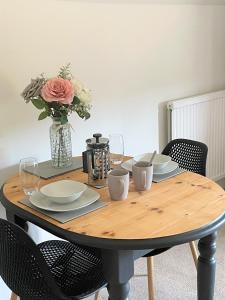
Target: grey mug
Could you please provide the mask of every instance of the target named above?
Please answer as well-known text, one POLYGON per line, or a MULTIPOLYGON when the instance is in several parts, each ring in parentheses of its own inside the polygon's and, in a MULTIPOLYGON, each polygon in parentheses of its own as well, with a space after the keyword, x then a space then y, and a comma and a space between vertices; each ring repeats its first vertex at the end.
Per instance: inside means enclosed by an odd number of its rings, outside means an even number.
POLYGON ((115 169, 108 173, 108 187, 110 196, 112 200, 123 200, 127 198, 128 197, 129 183, 129 173, 127 170, 121 169, 115 169))
POLYGON ((151 165, 148 164, 150 163, 143 161, 139 161, 141 162, 138 162, 132 166, 132 172, 135 188, 140 191, 149 190, 151 187, 153 175, 153 166, 151 165))

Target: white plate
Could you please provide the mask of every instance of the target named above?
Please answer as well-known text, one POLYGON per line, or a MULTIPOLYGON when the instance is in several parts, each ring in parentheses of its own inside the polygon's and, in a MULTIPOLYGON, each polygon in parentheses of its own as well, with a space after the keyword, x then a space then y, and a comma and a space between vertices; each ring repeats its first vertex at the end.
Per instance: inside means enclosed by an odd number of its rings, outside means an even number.
MULTIPOLYGON (((174 162, 175 161, 170 161, 164 168, 160 170, 154 171, 152 172, 156 175, 160 175, 172 172, 173 171, 178 167, 178 163, 174 162)), ((132 165, 136 162, 132 159, 131 159, 127 161, 126 161, 121 164, 121 167, 131 172, 132 172, 132 165)))
POLYGON ((82 194, 80 198, 73 202, 65 204, 61 204, 55 203, 50 200, 45 196, 39 192, 36 192, 31 195, 29 199, 31 203, 32 204, 37 207, 45 210, 59 212, 63 212, 75 210, 85 207, 93 203, 99 199, 100 198, 100 194, 93 190, 89 188, 87 188, 87 190, 82 194))
POLYGON ((72 180, 58 180, 60 181, 53 182, 44 186, 40 187, 40 192, 50 200, 57 203, 61 204, 65 204, 73 201, 79 198, 82 194, 87 188, 87 186, 83 183, 72 180))

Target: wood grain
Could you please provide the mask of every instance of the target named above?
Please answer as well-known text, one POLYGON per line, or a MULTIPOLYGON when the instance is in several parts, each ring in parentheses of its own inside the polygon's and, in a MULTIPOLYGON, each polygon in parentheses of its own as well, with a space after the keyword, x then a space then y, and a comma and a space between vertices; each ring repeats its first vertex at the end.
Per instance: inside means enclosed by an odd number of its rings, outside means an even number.
MULTIPOLYGON (((197 174, 189 172, 186 172, 174 177, 159 183, 154 183, 149 191, 141 192, 136 192, 132 181, 130 182, 129 195, 127 200, 119 201, 111 201, 108 192, 107 188, 96 190, 101 194, 101 198, 109 205, 105 207, 66 223, 62 224, 22 204, 17 202, 25 197, 20 186, 18 174, 9 179, 4 186, 3 193, 8 200, 26 210, 66 230, 86 235, 110 239, 141 239, 162 237, 174 235, 197 229, 212 222, 225 212, 225 192, 219 185, 207 178, 197 174)), ((71 179, 87 183, 87 174, 78 170, 47 180, 42 180, 41 185, 63 179, 71 179)))
POLYGON ((152 257, 147 257, 147 268, 148 284, 148 300, 154 300, 154 258, 152 257))

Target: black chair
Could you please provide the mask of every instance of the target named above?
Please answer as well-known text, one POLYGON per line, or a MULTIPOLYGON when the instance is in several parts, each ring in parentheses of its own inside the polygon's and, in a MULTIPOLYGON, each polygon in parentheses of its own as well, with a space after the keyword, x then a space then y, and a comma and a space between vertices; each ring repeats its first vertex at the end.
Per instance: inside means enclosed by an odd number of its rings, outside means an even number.
MULTIPOLYGON (((178 163, 179 167, 197 173, 201 175, 206 176, 206 164, 208 149, 207 145, 203 143, 197 141, 186 139, 175 139, 168 143, 162 152, 162 154, 170 156, 172 160, 178 163)), ((149 253, 149 254, 145 255, 147 258, 148 282, 148 286, 149 300, 154 300, 153 272, 153 256, 163 252, 171 248, 166 248, 164 249, 158 249, 149 253)), ((193 258, 196 266, 197 266, 198 254, 194 241, 189 243, 192 253, 193 258)))
POLYGON ((205 144, 200 142, 187 139, 175 139, 170 142, 167 145, 162 152, 162 154, 170 156, 172 160, 178 163, 179 167, 186 169, 186 170, 194 172, 204 176, 206 176, 206 162, 207 158, 208 148, 205 144))
POLYGON ((64 241, 52 240, 36 245, 26 232, 18 226, 0 218, 0 275, 10 289, 23 300, 69 300, 82 299, 94 293, 106 285, 102 272, 101 255, 98 249, 73 244, 64 241))

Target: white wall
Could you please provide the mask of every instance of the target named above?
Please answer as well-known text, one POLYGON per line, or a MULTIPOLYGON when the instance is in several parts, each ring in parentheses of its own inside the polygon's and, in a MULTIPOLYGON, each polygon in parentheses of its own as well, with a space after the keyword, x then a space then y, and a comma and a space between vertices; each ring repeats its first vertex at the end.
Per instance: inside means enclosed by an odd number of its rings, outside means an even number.
MULTIPOLYGON (((37 121, 38 112, 31 104, 26 105, 20 96, 22 90, 32 78, 43 72, 50 76, 54 76, 61 65, 71 61, 73 74, 86 83, 93 93, 93 107, 91 120, 84 122, 72 115, 70 120, 75 130, 73 134, 73 152, 78 155, 85 147, 85 139, 97 131, 107 135, 111 132, 120 132, 124 134, 127 154, 135 154, 160 148, 166 141, 164 106, 165 101, 178 98, 225 88, 225 6, 209 5, 156 5, 157 1, 139 0, 116 1, 112 0, 99 1, 91 0, 0 0, 0 34, 1 38, 0 55, 0 99, 1 103, 0 116, 0 183, 16 171, 19 158, 34 155, 41 161, 50 158, 48 129, 51 120, 37 121)), ((175 1, 165 0, 160 3, 183 3, 186 1, 175 1)), ((209 2, 199 0, 198 3, 205 3, 209 2)), ((186 3, 195 3, 193 0, 186 3)))
MULTIPOLYGON (((145 1, 119 1, 115 1, 35 0, 10 0, 2 3, 0 22, 2 44, 1 42, 0 98, 2 102, 1 108, 0 145, 0 168, 7 168, 17 164, 20 157, 31 155, 36 156, 40 161, 50 158, 48 130, 51 120, 37 121, 38 112, 31 104, 26 105, 19 95, 31 78, 43 72, 50 76, 55 75, 61 65, 71 61, 73 73, 86 83, 93 92, 93 107, 91 120, 84 122, 76 116, 71 116, 71 123, 75 130, 73 137, 74 154, 79 154, 85 147, 85 139, 97 130, 106 135, 110 132, 123 132, 126 143, 126 153, 134 154, 159 148, 157 104, 170 99, 223 88, 225 83, 224 73, 225 67, 225 6, 177 5, 152 5, 145 1)), ((6 178, 3 171, 0 178, 6 178)))

